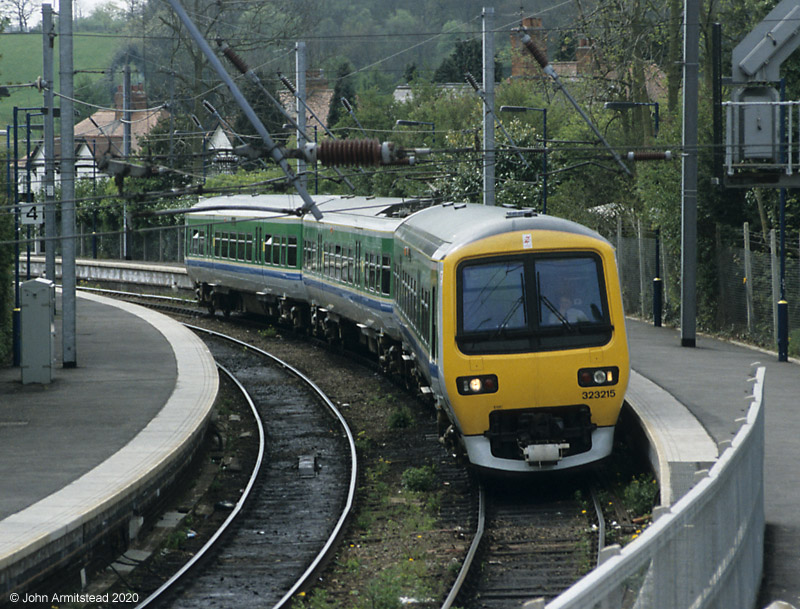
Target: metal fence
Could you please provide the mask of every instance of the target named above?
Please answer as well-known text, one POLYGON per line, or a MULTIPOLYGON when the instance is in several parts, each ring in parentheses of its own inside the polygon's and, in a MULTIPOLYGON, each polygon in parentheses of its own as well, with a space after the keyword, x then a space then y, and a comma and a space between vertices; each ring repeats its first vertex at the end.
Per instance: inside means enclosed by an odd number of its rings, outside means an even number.
MULTIPOLYGON (((80 258, 95 259, 125 259, 154 262, 173 262, 184 263, 184 236, 185 230, 183 226, 172 226, 130 231, 127 252, 125 247, 123 233, 119 232, 94 234, 85 224, 77 227, 78 234, 76 246, 76 255, 80 258)), ((38 241, 33 244, 35 254, 43 254, 46 244, 42 241, 38 241)), ((56 256, 61 256, 60 241, 55 242, 56 256)))
MULTIPOLYGON (((710 266, 704 281, 698 281, 698 327, 702 330, 738 338, 771 348, 777 348, 777 305, 781 295, 779 253, 776 234, 773 230, 766 240, 753 236, 745 225, 737 239, 741 245, 717 242, 714 260, 701 260, 702 265, 710 266)), ((626 313, 653 320, 653 279, 658 276, 662 280, 664 299, 664 320, 678 323, 680 307, 680 260, 678 256, 670 256, 666 248, 653 235, 640 230, 634 235, 614 235, 610 237, 616 245, 626 313), (660 273, 656 273, 656 250, 659 245, 660 273)), ((788 255, 785 264, 785 296, 789 310, 790 353, 797 355, 800 349, 800 267, 797 234, 787 240, 788 255)))
POLYGON ((745 421, 732 442, 709 471, 692 490, 666 511, 638 538, 547 605, 547 609, 707 609, 748 609, 754 606, 759 589, 763 566, 764 510, 763 466, 764 458, 764 367, 757 370, 753 399, 745 421))

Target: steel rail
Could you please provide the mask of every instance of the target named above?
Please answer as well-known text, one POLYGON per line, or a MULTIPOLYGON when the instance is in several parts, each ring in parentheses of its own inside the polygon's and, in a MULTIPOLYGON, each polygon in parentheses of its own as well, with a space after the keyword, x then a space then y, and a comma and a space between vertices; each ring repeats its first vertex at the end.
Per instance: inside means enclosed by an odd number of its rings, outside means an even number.
POLYGON ((597 558, 596 562, 599 566, 600 560, 600 555, 605 546, 605 536, 606 532, 605 519, 602 507, 600 503, 598 495, 594 487, 591 487, 591 495, 598 522, 598 539, 597 558))
POLYGON ((472 567, 472 564, 483 538, 485 527, 486 510, 485 491, 482 484, 479 488, 478 507, 478 519, 476 531, 459 573, 450 592, 441 607, 441 609, 450 609, 455 601, 472 567))
POLYGON ((233 381, 246 399, 255 419, 258 428, 259 438, 259 447, 257 460, 244 491, 229 515, 219 528, 195 555, 169 579, 139 604, 135 609, 143 609, 158 599, 184 576, 215 544, 220 537, 224 533, 239 514, 244 506, 256 481, 263 460, 265 448, 265 432, 258 411, 250 395, 235 376, 220 364, 216 366, 233 381))
POLYGON ((341 533, 348 518, 353 509, 357 482, 357 456, 354 437, 345 419, 341 413, 323 391, 309 378, 297 369, 273 355, 252 345, 217 332, 184 323, 187 328, 221 338, 244 347, 269 359, 308 385, 317 395, 327 408, 339 422, 345 433, 349 446, 351 462, 351 471, 347 499, 343 510, 329 538, 302 575, 275 605, 271 609, 279 609, 286 607, 295 594, 305 586, 332 550, 341 533))

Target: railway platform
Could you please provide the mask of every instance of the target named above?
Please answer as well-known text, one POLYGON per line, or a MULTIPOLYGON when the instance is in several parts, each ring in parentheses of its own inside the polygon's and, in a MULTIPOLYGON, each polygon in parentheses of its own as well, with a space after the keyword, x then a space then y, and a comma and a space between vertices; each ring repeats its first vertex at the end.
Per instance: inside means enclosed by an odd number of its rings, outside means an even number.
MULTIPOLYGON (((0 368, 0 607, 14 594, 35 589, 38 577, 82 562, 82 556, 99 544, 108 543, 107 535, 119 540, 134 537, 147 510, 182 469, 201 440, 217 393, 218 379, 214 361, 204 344, 193 333, 164 315, 133 305, 79 292, 77 306, 77 367, 68 369, 61 366, 60 330, 56 335, 52 383, 22 385, 20 368, 0 368)), ((69 590, 37 590, 45 594, 62 594, 69 590)), ((60 327, 60 310, 57 306, 56 325, 60 327)), ((83 573, 72 573, 78 583, 83 573)))
MULTIPOLYGON (((682 404, 700 424, 713 442, 718 444, 732 439, 749 405, 753 385, 748 380, 753 374, 755 365, 766 367, 766 444, 764 481, 766 522, 763 578, 757 607, 765 607, 774 601, 784 601, 800 608, 800 509, 800 482, 796 467, 800 460, 800 443, 797 438, 800 427, 800 366, 795 362, 778 362, 776 355, 729 342, 698 335, 695 348, 681 348, 679 332, 673 329, 661 328, 629 319, 627 325, 633 370, 662 390, 662 394, 682 404)), ((687 433, 684 443, 674 449, 693 452, 702 440, 687 433)))

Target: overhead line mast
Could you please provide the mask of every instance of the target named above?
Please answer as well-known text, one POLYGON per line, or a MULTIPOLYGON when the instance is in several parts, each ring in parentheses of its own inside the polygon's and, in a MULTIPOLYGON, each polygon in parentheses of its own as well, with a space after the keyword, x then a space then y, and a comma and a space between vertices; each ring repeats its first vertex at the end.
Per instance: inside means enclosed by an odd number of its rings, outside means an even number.
POLYGON ((178 0, 167 0, 209 62, 231 92, 235 100, 257 132, 266 146, 269 154, 280 167, 304 202, 301 212, 310 212, 318 220, 322 218, 322 214, 300 180, 298 176, 293 173, 280 147, 276 145, 265 127, 223 66, 221 62, 190 18, 178 0))

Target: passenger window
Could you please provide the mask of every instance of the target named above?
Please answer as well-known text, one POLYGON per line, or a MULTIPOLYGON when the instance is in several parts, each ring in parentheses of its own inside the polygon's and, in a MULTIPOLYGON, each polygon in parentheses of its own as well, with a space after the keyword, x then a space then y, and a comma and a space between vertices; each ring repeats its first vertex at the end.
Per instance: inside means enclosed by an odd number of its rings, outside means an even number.
POLYGON ((287 263, 289 267, 296 268, 297 266, 297 237, 289 237, 288 242, 287 263))
POLYGON ((391 266, 390 257, 387 255, 383 255, 382 258, 381 281, 381 293, 388 296, 391 292, 391 266))
POLYGON ((263 253, 263 260, 265 264, 269 264, 271 262, 272 250, 272 245, 273 239, 272 235, 267 234, 264 236, 263 253))

